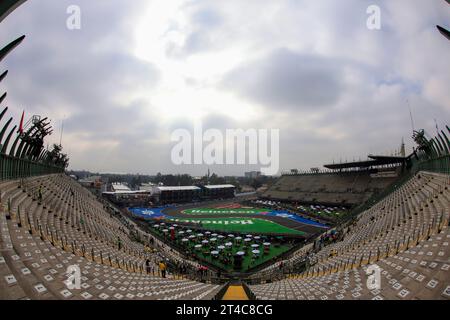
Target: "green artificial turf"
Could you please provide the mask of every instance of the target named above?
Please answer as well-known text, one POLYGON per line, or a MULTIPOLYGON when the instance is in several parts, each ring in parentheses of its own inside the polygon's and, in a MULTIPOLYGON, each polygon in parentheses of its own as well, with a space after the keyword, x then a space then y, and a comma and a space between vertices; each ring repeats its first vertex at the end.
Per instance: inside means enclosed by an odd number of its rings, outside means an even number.
POLYGON ((167 219, 172 222, 191 223, 198 224, 198 226, 208 230, 230 232, 265 234, 276 234, 299 235, 305 235, 305 233, 297 230, 291 229, 274 222, 262 219, 253 218, 232 217, 234 218, 196 218, 175 218, 167 219))
MULTIPOLYGON (((246 250, 246 254, 243 259, 242 266, 241 270, 235 270, 233 260, 234 255, 239 251, 243 251, 243 245, 239 246, 233 246, 231 250, 232 255, 231 262, 227 264, 223 263, 220 257, 216 258, 211 257, 211 255, 206 253, 211 250, 208 248, 204 250, 194 250, 193 245, 188 249, 196 255, 204 259, 210 263, 215 265, 220 268, 229 271, 238 271, 245 272, 252 268, 253 268, 287 251, 292 247, 285 245, 271 246, 270 250, 267 254, 263 254, 263 245, 259 249, 262 253, 254 260, 251 248, 246 250)), ((226 249, 225 252, 229 252, 226 249)))
MULTIPOLYGON (((248 270, 253 268, 276 257, 292 248, 292 245, 286 244, 272 244, 268 252, 264 253, 264 247, 259 243, 260 254, 256 259, 253 256, 251 245, 256 242, 253 241, 245 245, 243 240, 239 245, 232 239, 226 238, 213 244, 211 243, 203 247, 199 250, 195 250, 194 246, 201 243, 201 239, 196 238, 184 244, 181 240, 183 237, 177 234, 175 240, 171 240, 171 235, 162 233, 158 228, 153 230, 168 241, 172 241, 185 250, 186 253, 193 255, 204 260, 217 267, 229 272, 237 271, 240 272, 247 272, 248 270), (223 245, 227 242, 232 242, 234 246, 230 249, 224 249, 218 256, 213 258, 210 254, 211 251, 216 250, 219 245, 223 245), (239 269, 235 269, 234 264, 234 256, 239 251, 244 251, 246 253, 242 261, 242 267, 239 269), (228 263, 225 263, 224 258, 228 252, 231 252, 231 256, 228 263)), ((264 238, 260 241, 263 242, 264 238)))

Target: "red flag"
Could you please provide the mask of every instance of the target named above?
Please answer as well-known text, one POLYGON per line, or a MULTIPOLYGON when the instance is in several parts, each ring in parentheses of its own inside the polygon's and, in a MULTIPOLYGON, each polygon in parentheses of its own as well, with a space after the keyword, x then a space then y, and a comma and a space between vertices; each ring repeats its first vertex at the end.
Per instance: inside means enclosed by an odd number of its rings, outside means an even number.
POLYGON ((24 111, 23 111, 19 127, 19 133, 22 134, 23 132, 23 127, 24 115, 24 111))

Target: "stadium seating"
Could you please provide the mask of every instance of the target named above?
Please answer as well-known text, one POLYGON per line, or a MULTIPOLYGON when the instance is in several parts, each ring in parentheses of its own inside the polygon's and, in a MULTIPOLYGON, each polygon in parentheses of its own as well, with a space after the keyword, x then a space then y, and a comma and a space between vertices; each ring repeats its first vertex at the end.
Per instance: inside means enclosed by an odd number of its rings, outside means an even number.
MULTIPOLYGON (((261 299, 397 299, 411 299, 450 298, 449 268, 450 264, 449 233, 450 196, 448 175, 420 172, 407 183, 370 209, 362 213, 358 218, 347 230, 343 240, 325 247, 316 253, 312 252, 312 246, 302 248, 283 263, 288 266, 306 257, 312 265, 305 272, 277 282, 250 286, 254 293, 261 299), (370 291, 362 280, 367 279, 366 270, 370 264, 377 264, 381 269, 383 289, 370 291)), ((271 273, 275 273, 277 266, 272 266, 260 272, 259 276, 267 278, 271 273)))
MULTIPOLYGON (((142 244, 131 240, 129 236, 133 231, 131 224, 124 224, 120 220, 104 210, 100 202, 96 201, 95 197, 65 175, 51 175, 35 178, 29 178, 24 181, 8 181, 0 184, 2 204, 2 213, 0 217, 0 299, 210 299, 219 291, 219 286, 190 280, 186 278, 179 279, 172 275, 167 278, 147 274, 144 265, 146 258, 157 264, 161 258, 187 262, 182 257, 166 248, 156 241, 154 246, 159 249, 157 254, 145 251, 142 244), (81 290, 69 290, 63 281, 67 279, 66 271, 70 265, 78 265, 82 271, 81 290), (42 202, 40 202, 39 189, 41 189, 42 202), (122 242, 119 248, 118 239, 122 242)), ((140 231, 143 237, 149 237, 140 231)))
POLYGON ((306 218, 311 218, 319 221, 325 223, 332 223, 343 217, 350 212, 349 208, 336 206, 312 205, 300 205, 290 202, 284 202, 272 200, 257 200, 249 201, 251 205, 267 208, 271 208, 277 210, 287 210, 297 215, 302 216, 306 218))
MULTIPOLYGON (((220 286, 171 275, 162 279, 157 273, 147 274, 144 266, 146 258, 151 260, 155 271, 158 260, 181 261, 196 265, 153 237, 157 253, 146 250, 143 244, 132 238, 150 239, 150 235, 145 233, 130 221, 108 212, 95 196, 65 175, 49 175, 5 182, 0 183, 2 210, 0 220, 0 299, 211 299, 220 291, 220 286), (67 268, 78 264, 82 272, 81 290, 66 288, 67 268)), ((283 261, 283 268, 289 268, 307 259, 309 267, 302 273, 282 274, 279 264, 272 265, 252 276, 263 281, 249 287, 258 299, 418 299, 449 298, 449 282, 450 252, 449 247, 450 233, 448 228, 450 195, 448 175, 420 172, 384 199, 360 215, 357 220, 344 227, 343 239, 317 250, 313 244, 306 245, 283 261), (371 290, 366 286, 368 266, 375 264, 380 268, 382 285, 380 289, 371 290)))
POLYGON ((262 195, 264 198, 271 199, 289 201, 297 201, 303 203, 307 203, 335 205, 351 205, 360 204, 367 200, 374 194, 384 189, 397 179, 392 177, 376 178, 372 178, 368 171, 360 172, 332 173, 309 174, 289 175, 283 176, 262 195))

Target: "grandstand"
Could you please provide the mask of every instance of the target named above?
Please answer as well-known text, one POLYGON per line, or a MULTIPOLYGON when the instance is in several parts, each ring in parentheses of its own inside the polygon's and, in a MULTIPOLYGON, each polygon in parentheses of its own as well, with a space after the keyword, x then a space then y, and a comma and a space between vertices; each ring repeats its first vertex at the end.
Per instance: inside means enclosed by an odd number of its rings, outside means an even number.
POLYGON ((283 280, 273 283, 250 286, 254 293, 261 299, 412 299, 449 298, 449 261, 450 251, 448 246, 450 237, 448 228, 449 218, 449 175, 426 172, 419 172, 410 180, 376 205, 359 216, 356 221, 347 227, 343 240, 327 246, 315 252, 303 249, 291 257, 284 265, 288 268, 309 254, 308 259, 312 265, 302 273, 289 275, 283 280), (382 288, 370 290, 365 286, 366 270, 370 264, 377 264, 381 270, 382 288))
MULTIPOLYGON (((5 107, 0 115, 2 123, 0 134, 0 300, 32 299, 37 300, 123 300, 192 300, 225 299, 237 293, 247 299, 274 300, 375 300, 450 299, 450 293, 450 155, 449 126, 430 139, 423 130, 415 131, 413 138, 417 146, 409 157, 385 157, 373 156, 367 161, 325 166, 333 172, 284 175, 254 203, 277 206, 294 203, 297 209, 304 203, 323 210, 326 206, 347 207, 351 210, 346 220, 337 221, 332 229, 310 220, 308 229, 296 233, 314 230, 299 242, 273 236, 278 246, 271 248, 254 234, 240 239, 268 249, 266 259, 256 266, 257 254, 247 257, 245 273, 220 274, 220 264, 225 268, 230 264, 242 266, 243 261, 220 259, 208 267, 170 242, 184 233, 187 227, 170 220, 161 222, 164 211, 143 210, 160 222, 149 223, 134 219, 65 174, 69 159, 62 151, 62 145, 54 145, 50 151, 44 148, 44 141, 53 131, 47 118, 35 116, 11 128, 14 118, 2 121, 9 109, 5 107), (370 276, 379 271, 380 282, 370 283, 370 276), (282 252, 278 259, 275 255, 271 249, 282 252)), ((158 187, 161 203, 190 202, 200 196, 201 187, 158 187)), ((234 185, 203 186, 208 202, 223 204, 217 199, 234 197, 234 185)), ((9 0, 0 4, 0 21, 22 2, 9 0)), ((205 209, 211 215, 222 211, 250 210, 238 204, 205 209)), ((278 222, 306 221, 303 217, 284 212, 272 218, 278 222)), ((0 51, 0 62, 25 38, 20 36, 0 51)), ((268 223, 272 211, 252 209, 252 217, 268 223)), ((239 238, 225 230, 218 233, 217 237, 239 238)), ((193 215, 203 211, 190 205, 186 212, 193 215)), ((203 253, 211 260, 217 260, 212 251, 203 253)), ((238 256, 246 256, 246 251, 232 252, 238 256)), ((168 209, 179 212, 179 207, 168 209)), ((182 249, 194 247, 191 243, 182 249)), ((7 77, 3 72, 0 81, 7 77)), ((0 103, 7 97, 3 94, 0 103)))
POLYGON ((158 186, 153 188, 153 192, 152 192, 154 199, 155 197, 155 202, 162 204, 177 203, 181 203, 190 202, 194 200, 198 200, 200 198, 201 188, 196 186, 158 186))
POLYGON ((108 298, 121 299, 139 298, 160 299, 168 298, 177 299, 183 298, 192 299, 214 295, 217 286, 184 279, 162 279, 157 276, 147 274, 144 266, 147 258, 156 264, 165 254, 170 261, 181 262, 181 258, 172 252, 154 254, 146 251, 143 244, 131 240, 131 236, 143 239, 149 239, 149 235, 141 233, 128 221, 119 219, 106 211, 93 195, 66 176, 55 174, 15 181, 10 181, 1 184, 2 199, 8 199, 7 205, 2 215, 2 257, 1 262, 3 285, 1 292, 3 299, 66 299, 70 298, 85 299, 104 299, 108 298), (76 263, 83 270, 82 289, 76 293, 67 289, 63 282, 67 268, 76 263), (40 188, 42 195, 42 201, 37 196, 40 188))
POLYGON ((395 181, 402 174, 406 160, 405 158, 399 158, 397 161, 398 166, 391 167, 388 171, 383 167, 387 162, 376 160, 339 164, 325 165, 326 168, 333 169, 333 172, 312 173, 289 173, 284 175, 263 194, 262 198, 275 200, 296 202, 304 204, 316 204, 346 206, 351 207, 363 203, 373 196, 386 188, 395 181))
POLYGON ((200 185, 198 186, 152 186, 151 191, 153 201, 157 204, 163 205, 170 204, 195 202, 208 200, 234 198, 235 194, 235 186, 231 185, 200 185))

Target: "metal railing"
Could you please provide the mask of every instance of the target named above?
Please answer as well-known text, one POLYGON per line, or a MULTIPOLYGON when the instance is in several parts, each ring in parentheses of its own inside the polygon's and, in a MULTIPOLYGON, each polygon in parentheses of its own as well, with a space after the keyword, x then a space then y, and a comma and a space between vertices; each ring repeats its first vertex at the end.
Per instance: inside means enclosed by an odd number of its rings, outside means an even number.
POLYGON ((0 181, 17 179, 29 177, 49 174, 62 173, 64 172, 64 168, 48 164, 38 162, 26 159, 18 158, 10 156, 6 154, 0 153, 0 181))
POLYGON ((450 174, 450 155, 445 155, 432 159, 423 161, 417 164, 416 169, 417 167, 417 171, 428 171, 438 173, 450 174))

